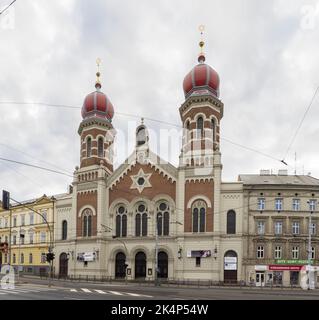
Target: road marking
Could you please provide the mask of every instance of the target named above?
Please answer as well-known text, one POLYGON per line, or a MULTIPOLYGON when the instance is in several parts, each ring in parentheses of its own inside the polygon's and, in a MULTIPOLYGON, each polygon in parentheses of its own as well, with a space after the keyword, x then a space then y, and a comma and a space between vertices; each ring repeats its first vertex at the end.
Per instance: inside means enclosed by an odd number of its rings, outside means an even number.
POLYGON ((108 294, 102 290, 98 290, 96 289, 93 291, 97 291, 95 292, 102 294, 108 294))
POLYGON ((108 291, 112 294, 117 295, 124 295, 122 293, 114 291, 108 291))
POLYGON ((70 289, 71 292, 77 292, 77 289, 70 289))
POLYGON ((92 291, 90 291, 90 290, 85 288, 81 288, 82 291, 88 293, 92 293, 92 291))
POLYGON ((140 297, 147 297, 152 298, 153 296, 141 294, 131 293, 126 293, 126 292, 124 293, 131 296, 140 297))

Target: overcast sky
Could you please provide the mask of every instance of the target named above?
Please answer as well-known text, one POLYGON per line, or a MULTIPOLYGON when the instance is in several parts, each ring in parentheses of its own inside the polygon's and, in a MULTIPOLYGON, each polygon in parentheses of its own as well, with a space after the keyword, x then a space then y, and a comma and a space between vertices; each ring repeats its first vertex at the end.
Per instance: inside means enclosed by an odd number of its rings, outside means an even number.
MULTIPOLYGON (((287 156, 286 151, 293 136, 319 83, 319 1, 259 1, 255 0, 211 1, 166 1, 134 0, 127 1, 17 0, 7 14, 0 17, 0 157, 31 163, 72 173, 79 160, 79 138, 77 131, 81 120, 80 109, 57 108, 35 105, 15 105, 1 102, 40 102, 81 107, 84 97, 94 89, 97 56, 102 59, 102 91, 108 95, 115 108, 114 127, 132 135, 140 117, 152 118, 177 125, 181 124, 178 110, 184 99, 182 87, 183 78, 197 62, 199 36, 198 25, 205 24, 206 60, 221 76, 220 97, 225 106, 221 127, 221 137, 280 159, 285 158, 290 174, 294 171, 296 151, 298 174, 310 172, 319 179, 319 154, 318 149, 319 127, 319 93, 316 98, 287 156), (122 114, 131 114, 137 117, 129 117, 122 114)), ((72 178, 0 161, 0 188, 9 190, 15 199, 24 200, 40 196, 45 193, 50 195, 65 192, 72 178)), ((239 173, 259 173, 259 169, 287 169, 280 162, 222 140, 223 181, 235 181, 239 173)), ((175 127, 146 119, 145 124, 156 131, 175 127)), ((180 147, 176 147, 171 154, 160 154, 177 166, 180 147)), ((117 163, 126 158, 126 147, 118 150, 117 163)), ((0 0, 0 7, 6 6, 12 0, 0 0)))

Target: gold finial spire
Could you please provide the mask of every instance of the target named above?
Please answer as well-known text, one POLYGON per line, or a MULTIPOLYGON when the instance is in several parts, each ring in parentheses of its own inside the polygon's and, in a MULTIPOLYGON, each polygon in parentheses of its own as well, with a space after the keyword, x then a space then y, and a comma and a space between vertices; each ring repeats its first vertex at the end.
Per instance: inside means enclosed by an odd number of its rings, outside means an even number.
POLYGON ((144 118, 142 116, 141 121, 142 126, 144 123, 144 118))
POLYGON ((96 77, 97 77, 95 87, 97 88, 95 89, 99 89, 101 88, 100 75, 100 69, 101 59, 99 58, 96 59, 97 68, 96 77))
POLYGON ((205 26, 200 24, 199 29, 201 35, 201 39, 199 43, 200 49, 201 50, 199 56, 198 61, 203 63, 205 60, 205 55, 203 51, 203 46, 204 48, 205 42, 203 40, 203 34, 205 30, 205 26))

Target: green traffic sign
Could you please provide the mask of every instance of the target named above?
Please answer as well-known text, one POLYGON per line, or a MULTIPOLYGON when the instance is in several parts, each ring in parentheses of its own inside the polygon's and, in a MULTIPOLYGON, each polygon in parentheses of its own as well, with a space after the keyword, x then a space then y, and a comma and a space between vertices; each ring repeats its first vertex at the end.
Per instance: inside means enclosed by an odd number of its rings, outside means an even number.
MULTIPOLYGON (((275 264, 286 265, 306 265, 308 264, 308 260, 301 260, 297 259, 291 260, 285 260, 279 259, 281 260, 276 260, 275 264)), ((310 264, 313 264, 313 260, 312 261, 311 259, 310 264)))

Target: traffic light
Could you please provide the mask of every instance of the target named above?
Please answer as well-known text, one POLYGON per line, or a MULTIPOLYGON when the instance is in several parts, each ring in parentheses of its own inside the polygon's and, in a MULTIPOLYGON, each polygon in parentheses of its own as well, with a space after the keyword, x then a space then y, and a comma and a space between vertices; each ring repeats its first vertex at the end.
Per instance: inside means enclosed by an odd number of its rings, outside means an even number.
POLYGON ((49 262, 53 261, 55 257, 55 254, 53 253, 47 253, 46 256, 46 261, 49 262))
POLYGON ((7 191, 3 190, 2 195, 2 208, 5 210, 9 210, 10 208, 10 193, 7 191))

